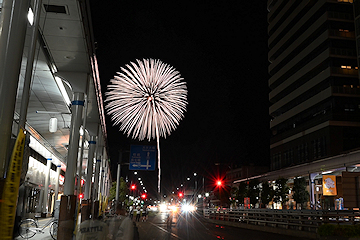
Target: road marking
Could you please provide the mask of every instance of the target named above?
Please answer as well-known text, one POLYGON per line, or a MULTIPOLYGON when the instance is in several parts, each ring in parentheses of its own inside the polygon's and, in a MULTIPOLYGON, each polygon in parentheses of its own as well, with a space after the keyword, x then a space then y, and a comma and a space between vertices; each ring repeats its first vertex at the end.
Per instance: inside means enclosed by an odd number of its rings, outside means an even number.
POLYGON ((157 225, 150 222, 149 223, 163 231, 167 233, 169 233, 174 237, 179 239, 183 239, 182 238, 173 233, 172 233, 165 229, 159 226, 157 226, 157 225))

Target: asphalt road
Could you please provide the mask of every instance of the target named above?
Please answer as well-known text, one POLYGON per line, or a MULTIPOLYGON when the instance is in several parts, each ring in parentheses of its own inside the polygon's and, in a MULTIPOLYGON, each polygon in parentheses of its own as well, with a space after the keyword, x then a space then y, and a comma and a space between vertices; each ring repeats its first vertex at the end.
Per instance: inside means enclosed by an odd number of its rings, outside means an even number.
POLYGON ((269 240, 287 240, 289 239, 296 240, 306 239, 264 232, 245 229, 214 224, 206 221, 203 217, 194 215, 179 215, 173 219, 173 224, 169 228, 166 223, 167 213, 160 213, 155 216, 151 217, 145 222, 136 222, 139 233, 140 240, 168 240, 172 239, 191 240, 209 240, 214 239, 239 240, 243 239, 250 240, 264 239, 269 240))
MULTIPOLYGON (((139 240, 209 240, 213 239, 220 240, 218 239, 231 240, 259 240, 257 239, 266 240, 304 240, 305 238, 294 237, 245 229, 215 224, 209 222, 201 216, 187 214, 177 215, 173 220, 171 227, 166 225, 167 213, 159 213, 151 216, 144 222, 136 222, 139 235, 139 240)), ((48 227, 44 229, 44 233, 37 233, 31 240, 48 240, 52 239, 49 233, 49 229, 48 227)), ((43 219, 39 221, 41 227, 50 219, 43 219)), ((15 240, 19 240, 24 238, 18 237, 15 240)))

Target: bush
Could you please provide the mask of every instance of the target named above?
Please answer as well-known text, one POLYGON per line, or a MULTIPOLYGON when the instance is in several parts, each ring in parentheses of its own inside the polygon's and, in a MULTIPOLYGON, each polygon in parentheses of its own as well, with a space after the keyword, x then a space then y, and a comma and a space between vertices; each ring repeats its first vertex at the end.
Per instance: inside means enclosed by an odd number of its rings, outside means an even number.
POLYGON ((320 236, 332 236, 351 237, 360 237, 360 226, 358 225, 343 225, 327 224, 323 224, 325 225, 321 225, 318 229, 318 232, 320 236))

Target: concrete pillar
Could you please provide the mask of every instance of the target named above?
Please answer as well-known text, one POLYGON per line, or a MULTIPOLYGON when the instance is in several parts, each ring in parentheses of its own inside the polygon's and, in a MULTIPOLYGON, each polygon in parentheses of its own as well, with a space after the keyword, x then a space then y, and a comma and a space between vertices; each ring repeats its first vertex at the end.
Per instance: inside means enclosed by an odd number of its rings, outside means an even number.
POLYGON ((59 222, 58 239, 63 240, 72 239, 73 234, 74 230, 74 219, 76 219, 76 204, 77 198, 74 194, 75 186, 75 175, 77 166, 78 152, 80 136, 80 128, 82 121, 82 115, 84 103, 84 93, 75 92, 71 107, 72 113, 70 131, 68 154, 67 161, 67 165, 65 175, 64 191, 64 195, 61 199, 60 206, 59 222))
POLYGON ((0 192, 2 192, 2 180, 6 171, 8 159, 12 150, 10 142, 12 127, 19 77, 27 25, 27 15, 29 3, 29 0, 3 0, 0 18, 0 99, 0 137, 1 141, 0 148, 0 192))
POLYGON ((21 103, 19 122, 18 126, 18 130, 19 132, 21 128, 25 128, 26 119, 27 115, 27 111, 30 97, 30 93, 31 81, 32 77, 35 53, 36 46, 38 33, 38 28, 41 9, 41 6, 42 0, 35 0, 34 5, 35 9, 33 10, 34 12, 34 21, 32 26, 31 27, 31 40, 27 57, 26 69, 25 73, 21 103))
POLYGON ((91 186, 93 170, 94 160, 94 155, 96 147, 96 136, 90 136, 89 147, 88 157, 87 168, 86 181, 85 186, 85 190, 84 199, 89 200, 91 196, 91 186))
POLYGON ((101 183, 101 192, 102 196, 104 196, 106 191, 105 185, 106 181, 106 175, 107 169, 106 164, 106 160, 103 160, 102 174, 101 183))
POLYGON ((309 193, 310 197, 310 205, 312 209, 316 209, 315 194, 315 183, 314 181, 315 177, 319 174, 317 173, 312 173, 310 174, 309 175, 309 183, 310 195, 309 193))
POLYGON ((84 103, 84 93, 80 93, 76 92, 78 93, 74 93, 74 99, 72 102, 71 110, 72 110, 71 124, 70 131, 69 144, 67 161, 66 174, 65 172, 64 194, 65 196, 74 195, 75 179, 75 173, 77 165, 78 153, 80 134, 80 128, 82 121, 82 114, 84 103))
POLYGON ((47 166, 45 174, 44 192, 43 199, 43 207, 42 212, 45 216, 48 212, 48 200, 49 184, 50 172, 52 160, 53 159, 49 158, 47 160, 47 166))
POLYGON ((59 180, 61 169, 61 165, 59 165, 61 164, 57 165, 57 174, 55 186, 54 192, 55 190, 55 201, 58 200, 59 184, 59 180))
POLYGON ((94 193, 93 197, 95 201, 99 200, 99 178, 101 159, 97 159, 96 162, 95 168, 94 183, 94 188, 93 195, 94 193))

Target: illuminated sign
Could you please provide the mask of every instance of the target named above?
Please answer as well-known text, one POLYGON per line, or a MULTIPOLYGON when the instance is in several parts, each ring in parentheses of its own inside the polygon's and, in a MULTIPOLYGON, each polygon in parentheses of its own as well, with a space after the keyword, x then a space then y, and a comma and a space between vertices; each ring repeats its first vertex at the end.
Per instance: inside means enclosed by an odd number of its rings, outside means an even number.
POLYGON ((60 175, 59 176, 59 184, 62 185, 64 184, 64 176, 60 175))
POLYGON ((336 176, 332 175, 323 175, 323 195, 326 196, 332 196, 337 195, 336 184, 336 176))
POLYGON ((155 170, 155 162, 157 151, 156 146, 132 145, 131 147, 129 165, 129 170, 155 170))

